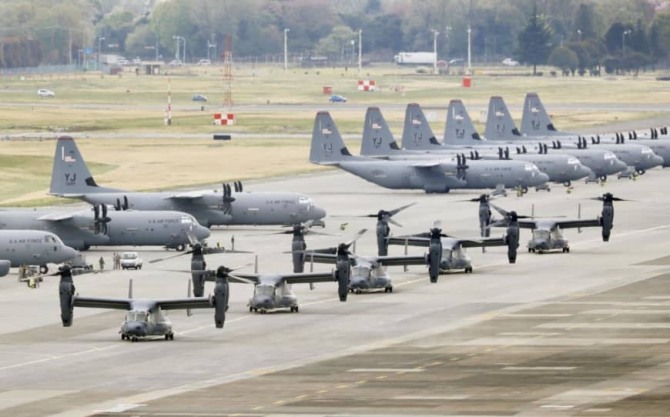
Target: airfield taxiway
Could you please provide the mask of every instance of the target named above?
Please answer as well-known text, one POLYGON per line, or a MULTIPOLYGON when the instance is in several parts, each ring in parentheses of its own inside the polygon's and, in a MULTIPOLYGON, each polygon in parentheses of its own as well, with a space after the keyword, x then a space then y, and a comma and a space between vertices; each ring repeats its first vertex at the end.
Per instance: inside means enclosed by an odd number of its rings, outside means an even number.
MULTIPOLYGON (((251 314, 246 306, 252 287, 232 283, 230 308, 224 330, 214 328, 212 311, 200 310, 190 317, 177 311, 170 315, 176 332, 175 341, 149 340, 135 343, 121 342, 118 331, 124 312, 76 309, 73 328, 60 327, 57 278, 48 279, 37 289, 29 289, 10 275, 0 283, 0 416, 225 416, 229 415, 270 416, 376 416, 457 415, 480 416, 670 416, 670 214, 669 171, 653 169, 637 181, 611 179, 606 186, 578 183, 570 195, 558 184, 549 192, 532 190, 522 198, 512 194, 495 202, 524 214, 576 216, 579 203, 583 218, 599 215, 601 203, 588 199, 607 191, 632 201, 615 203, 615 225, 610 242, 602 243, 599 229, 566 230, 572 253, 537 255, 524 251, 529 232, 522 230, 520 254, 515 265, 507 264, 506 249, 470 250, 475 273, 442 275, 437 284, 429 284, 425 267, 391 268, 395 292, 351 295, 346 303, 338 302, 335 284, 318 284, 315 289, 293 285, 301 306, 300 313, 251 314)), ((335 215, 361 215, 418 202, 395 218, 404 228, 393 227, 394 234, 426 232, 434 220, 441 219, 445 233, 472 238, 478 234, 477 204, 461 201, 479 195, 474 191, 437 195, 382 189, 343 172, 333 172, 245 183, 245 189, 300 191, 311 195, 329 214, 325 231, 335 236, 307 236, 308 248, 332 246, 365 227, 370 230, 355 245, 360 255, 375 254, 374 219, 335 215)), ((81 295, 126 297, 128 280, 133 277, 135 297, 174 297, 186 294, 188 274, 171 271, 190 267, 188 256, 150 265, 148 261, 167 254, 160 248, 140 248, 144 269, 74 277, 77 290, 81 295)), ((209 242, 229 247, 233 235, 236 248, 256 251, 260 272, 290 272, 290 235, 277 235, 278 228, 217 228, 209 242)), ((251 254, 223 254, 207 257, 208 266, 245 264, 254 260, 251 254)), ((89 263, 104 255, 110 267, 112 253, 121 247, 87 252, 89 263)), ((391 254, 403 254, 403 247, 391 247, 391 254)), ((423 253, 422 248, 409 248, 410 253, 423 253)))

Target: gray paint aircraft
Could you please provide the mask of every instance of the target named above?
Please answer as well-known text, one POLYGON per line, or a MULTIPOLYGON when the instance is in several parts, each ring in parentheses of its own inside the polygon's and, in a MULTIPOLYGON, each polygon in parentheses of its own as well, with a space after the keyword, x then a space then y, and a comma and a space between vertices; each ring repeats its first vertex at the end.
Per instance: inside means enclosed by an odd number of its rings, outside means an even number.
POLYGON ((52 263, 58 264, 74 258, 78 254, 76 250, 65 245, 61 239, 56 235, 52 233, 44 231, 26 230, 0 230, 0 276, 4 276, 8 274, 11 267, 17 267, 23 265, 40 265, 40 270, 43 274, 48 272, 47 264, 52 263))
MULTIPOLYGON (((532 229, 532 237, 528 242, 528 252, 536 252, 541 254, 548 251, 559 250, 565 253, 570 252, 569 241, 563 237, 562 230, 569 228, 602 227, 602 238, 604 242, 609 241, 612 227, 614 214, 613 201, 622 201, 621 199, 614 197, 611 193, 607 193, 597 199, 603 202, 602 215, 594 219, 536 218, 538 219, 526 218, 516 220, 520 228, 532 229)), ((498 226, 509 227, 508 220, 511 216, 509 212, 493 204, 489 204, 504 217, 502 220, 495 220, 490 224, 495 227, 498 226)), ((516 213, 513 214, 516 219, 516 213)))
POLYGON ((173 211, 108 211, 107 206, 95 206, 91 208, 75 210, 71 209, 22 209, 0 210, 0 230, 16 230, 25 229, 47 231, 55 234, 68 246, 80 250, 86 250, 93 246, 157 245, 171 247, 182 250, 187 245, 206 239, 210 234, 210 230, 202 226, 189 214, 173 211))
MULTIPOLYGON (((551 142, 551 137, 535 136, 522 136, 516 126, 502 97, 496 96, 490 98, 485 135, 488 140, 514 140, 518 139, 529 142, 551 142)), ((634 144, 607 144, 596 144, 597 149, 604 149, 612 152, 634 172, 642 173, 649 169, 663 164, 663 159, 657 155, 649 148, 645 146, 634 144)), ((563 152, 569 147, 578 147, 585 150, 587 146, 585 139, 571 145, 570 140, 561 140, 563 152)))
MULTIPOLYGON (((415 148, 417 141, 409 140, 404 140, 402 151, 398 146, 394 139, 386 121, 378 108, 372 107, 367 110, 364 133, 361 148, 361 155, 401 155, 410 159, 427 159, 439 157, 452 157, 460 153, 470 153, 470 159, 497 160, 518 160, 533 164, 542 172, 548 176, 551 182, 563 183, 569 186, 571 181, 589 176, 592 172, 586 167, 580 164, 579 160, 568 155, 556 153, 547 154, 541 153, 519 153, 510 155, 509 150, 504 150, 499 147, 487 147, 483 141, 476 145, 485 145, 473 147, 471 142, 469 147, 464 147, 462 143, 446 142, 442 146, 435 141, 421 141, 428 143, 420 149, 415 148)), ((433 133, 420 107, 415 104, 411 104, 407 107, 403 134, 403 138, 412 137, 434 138, 433 133)), ((471 124, 471 132, 477 133, 471 124)))
POLYGON ((467 273, 473 273, 472 261, 463 249, 471 247, 502 246, 508 246, 508 259, 511 264, 516 262, 518 239, 514 240, 514 236, 507 236, 500 238, 483 238, 473 239, 452 237, 442 233, 440 223, 436 222, 430 232, 406 236, 393 236, 389 238, 389 245, 402 245, 428 247, 428 252, 425 257, 425 262, 429 268, 430 282, 436 283, 439 275, 454 270, 463 270, 467 273))
POLYGON ((218 281, 214 295, 209 297, 162 299, 135 299, 132 295, 132 280, 130 284, 128 298, 86 297, 79 296, 76 292, 69 266, 63 266, 58 273, 61 277, 59 287, 62 325, 69 328, 73 322, 73 313, 74 307, 115 309, 128 311, 120 329, 121 339, 135 342, 142 338, 152 336, 160 336, 168 340, 174 340, 174 334, 171 323, 163 311, 180 309, 187 310, 199 308, 215 308, 215 327, 220 328, 224 327, 225 313, 228 308, 228 297, 227 284, 218 281))
POLYGON ((149 210, 172 210, 185 212, 194 216, 203 226, 210 227, 214 225, 279 225, 299 223, 320 219, 326 216, 325 210, 315 205, 312 199, 304 194, 281 192, 242 192, 242 183, 235 183, 235 193, 233 194, 230 185, 224 185, 222 192, 215 191, 135 192, 99 186, 92 176, 72 137, 62 137, 57 141, 50 190, 50 194, 64 197, 77 198, 93 204, 107 204, 122 209, 149 210))
MULTIPOLYGON (((349 251, 350 244, 346 245, 342 244, 336 247, 306 251, 306 257, 309 262, 336 264, 340 257, 347 257, 351 265, 351 274, 349 280, 348 290, 353 293, 371 292, 383 289, 386 292, 393 292, 393 286, 391 278, 386 270, 387 266, 426 265, 426 256, 391 256, 387 255, 369 256, 361 256, 349 251)), ((379 210, 378 230, 381 223, 387 223, 394 214, 412 205, 410 204, 391 211, 379 210)), ((388 232, 384 232, 384 243, 380 243, 379 229, 377 236, 378 244, 388 247, 388 232)))
POLYGON ((353 156, 346 147, 329 112, 319 112, 315 119, 310 156, 310 162, 319 164, 332 165, 358 176, 372 183, 391 189, 421 189, 426 192, 443 193, 448 192, 452 189, 484 189, 495 188, 500 185, 512 188, 520 186, 536 186, 546 183, 548 177, 531 164, 518 161, 474 161, 466 166, 465 157, 457 156, 456 162, 440 160, 405 161, 381 160, 353 156))
MULTIPOLYGON (((449 105, 444 137, 444 142, 448 140, 453 145, 472 146, 474 150, 483 145, 493 146, 497 148, 502 145, 512 147, 524 147, 532 148, 533 152, 549 154, 549 147, 547 143, 532 143, 525 141, 514 140, 495 142, 489 141, 479 135, 472 127, 472 122, 466 109, 460 100, 452 100, 449 105)), ((575 157, 584 166, 591 170, 594 176, 603 178, 626 169, 626 164, 618 160, 612 152, 600 149, 562 149, 560 141, 553 141, 551 153, 557 152, 575 157)), ((407 109, 406 119, 411 117, 412 123, 406 123, 406 128, 403 133, 403 147, 410 149, 429 149, 440 144, 433 136, 426 136, 423 130, 423 126, 428 124, 418 104, 410 104, 407 109)))
MULTIPOLYGON (((560 131, 556 129, 539 97, 536 93, 527 93, 524 104, 521 125, 521 134, 526 136, 535 137, 549 137, 556 138, 561 140, 570 139, 576 140, 580 137, 585 137, 588 135, 580 135, 573 133, 560 131)), ((658 130, 650 129, 649 137, 644 137, 636 132, 629 132, 628 139, 633 140, 635 144, 647 146, 654 154, 663 159, 663 167, 670 167, 670 143, 662 140, 658 140, 658 130)), ((609 144, 618 144, 626 142, 623 132, 613 134, 590 134, 592 144, 608 143, 609 144)), ((660 128, 661 132, 667 132, 667 128, 660 128)), ((642 174, 645 170, 641 169, 638 173, 642 174)))

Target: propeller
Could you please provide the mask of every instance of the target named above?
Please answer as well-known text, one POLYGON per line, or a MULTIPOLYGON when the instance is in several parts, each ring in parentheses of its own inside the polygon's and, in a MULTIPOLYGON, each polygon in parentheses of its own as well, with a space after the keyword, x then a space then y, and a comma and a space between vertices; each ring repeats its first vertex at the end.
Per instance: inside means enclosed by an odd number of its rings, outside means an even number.
POLYGON ((107 222, 108 224, 112 219, 107 216, 107 206, 103 204, 104 205, 97 205, 97 204, 93 206, 94 216, 94 230, 96 234, 107 234, 108 230, 107 222))
POLYGON ((609 193, 605 193, 598 197, 592 198, 594 200, 602 201, 603 205, 601 215, 599 221, 602 227, 602 238, 604 242, 608 242, 611 234, 611 230, 613 227, 614 210, 613 203, 615 201, 632 201, 613 196, 613 194, 608 192, 609 193))
POLYGON ((124 195, 123 198, 123 204, 119 198, 116 199, 116 204, 115 202, 114 209, 117 211, 124 211, 128 209, 129 207, 129 203, 128 199, 126 195, 124 195))
POLYGON ((464 154, 458 154, 457 157, 457 176, 456 174, 457 179, 464 181, 466 178, 466 170, 468 169, 468 165, 466 163, 466 158, 464 154))
POLYGON ((164 257, 151 260, 149 263, 156 263, 175 258, 182 256, 189 255, 199 256, 212 254, 227 253, 253 253, 249 251, 228 250, 222 247, 212 247, 204 246, 199 243, 195 243, 192 249, 187 251, 164 257))
MULTIPOLYGON (((222 185, 223 194, 222 195, 222 207, 224 214, 231 214, 232 210, 232 203, 236 200, 232 196, 232 192, 230 184, 224 183, 222 185)), ((237 192, 237 181, 235 185, 237 192)), ((241 182, 240 185, 241 187, 241 182)))

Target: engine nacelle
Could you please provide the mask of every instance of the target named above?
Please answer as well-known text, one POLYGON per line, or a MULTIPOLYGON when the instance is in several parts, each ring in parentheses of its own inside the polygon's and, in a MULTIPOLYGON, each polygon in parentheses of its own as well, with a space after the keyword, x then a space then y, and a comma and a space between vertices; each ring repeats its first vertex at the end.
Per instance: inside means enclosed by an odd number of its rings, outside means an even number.
POLYGON ((206 278, 207 273, 206 268, 206 264, 204 260, 196 259, 191 261, 191 270, 192 272, 193 294, 194 297, 202 297, 204 294, 204 285, 206 278))
POLYGON ((62 323, 64 327, 71 327, 73 320, 73 311, 74 303, 75 287, 73 283, 65 281, 61 281, 59 285, 59 293, 61 312, 61 317, 62 323))
POLYGON ((11 266, 11 262, 7 260, 0 260, 0 277, 5 276, 9 273, 11 266))
POLYGON ((215 286, 214 294, 212 297, 212 303, 214 307, 215 311, 214 315, 216 328, 223 328, 225 321, 225 314, 228 309, 229 291, 229 285, 227 281, 219 279, 215 286))
POLYGON ((342 260, 338 260, 334 273, 334 277, 338 282, 338 292, 339 298, 342 303, 347 301, 349 285, 350 273, 350 266, 348 261, 342 260))

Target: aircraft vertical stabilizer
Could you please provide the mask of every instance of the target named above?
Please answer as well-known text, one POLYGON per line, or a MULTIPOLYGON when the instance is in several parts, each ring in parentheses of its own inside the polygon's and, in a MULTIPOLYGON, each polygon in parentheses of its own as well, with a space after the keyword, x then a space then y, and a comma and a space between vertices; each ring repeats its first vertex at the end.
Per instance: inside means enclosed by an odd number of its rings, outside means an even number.
POLYGON ((521 124, 521 134, 529 136, 539 136, 562 135, 554 126, 539 97, 536 93, 528 93, 525 99, 521 124))
POLYGON ((374 155, 391 155, 401 150, 394 138, 387 123, 378 107, 368 107, 366 114, 360 154, 361 156, 374 155))
POLYGON ((402 148, 409 150, 432 150, 439 149, 442 145, 436 138, 419 104, 411 103, 407 105, 402 138, 402 148))
POLYGON ((471 119, 462 101, 460 100, 451 100, 448 107, 447 117, 443 143, 446 145, 469 145, 481 143, 481 137, 477 132, 471 119))
POLYGON ((310 162, 319 164, 324 163, 336 163, 342 161, 355 159, 347 148, 329 112, 322 111, 317 113, 314 124, 310 154, 310 162))
POLYGON ((50 188, 49 193, 53 195, 59 195, 63 196, 74 195, 79 195, 89 193, 114 192, 119 190, 98 186, 95 181, 89 170, 72 137, 64 136, 58 139, 54 157, 54 161, 50 188))
POLYGON ((488 114, 485 133, 486 140, 513 140, 518 139, 522 136, 515 125, 507 107, 501 96, 493 96, 490 100, 488 110, 488 114))

